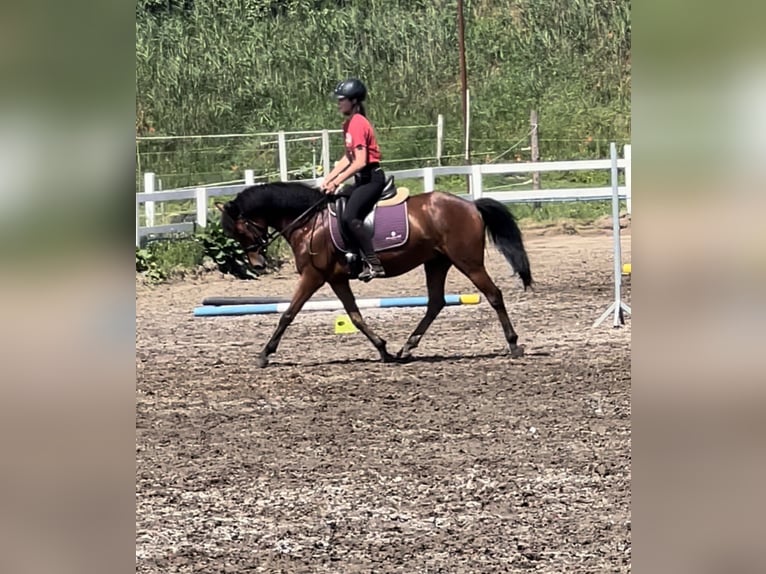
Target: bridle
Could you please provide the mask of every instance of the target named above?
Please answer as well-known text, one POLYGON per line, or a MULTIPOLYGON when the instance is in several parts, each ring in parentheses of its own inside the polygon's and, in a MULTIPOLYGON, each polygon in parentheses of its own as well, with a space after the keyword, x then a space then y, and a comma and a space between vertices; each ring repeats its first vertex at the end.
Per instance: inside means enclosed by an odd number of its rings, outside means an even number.
POLYGON ((321 198, 289 224, 281 230, 275 230, 269 233, 267 226, 260 225, 241 215, 239 218, 251 231, 255 231, 253 243, 243 248, 246 253, 264 251, 282 234, 286 239, 289 233, 293 231, 301 222, 319 206, 324 203, 331 200, 335 200, 337 196, 325 194, 321 198))
POLYGON ((246 253, 249 253, 255 251, 257 252, 262 250, 265 251, 268 246, 275 241, 280 234, 280 232, 275 230, 270 233, 268 232, 268 228, 260 225, 242 216, 239 217, 243 222, 252 232, 254 230, 258 233, 253 233, 254 239, 253 243, 243 248, 246 253))

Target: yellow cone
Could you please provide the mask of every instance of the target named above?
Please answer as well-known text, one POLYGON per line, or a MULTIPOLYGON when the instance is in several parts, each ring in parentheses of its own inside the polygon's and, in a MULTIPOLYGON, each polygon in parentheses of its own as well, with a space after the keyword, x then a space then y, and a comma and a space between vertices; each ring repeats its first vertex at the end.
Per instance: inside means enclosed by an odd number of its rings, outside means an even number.
POLYGON ((335 334, 348 334, 358 332, 358 330, 347 315, 341 315, 336 317, 335 322, 335 334))

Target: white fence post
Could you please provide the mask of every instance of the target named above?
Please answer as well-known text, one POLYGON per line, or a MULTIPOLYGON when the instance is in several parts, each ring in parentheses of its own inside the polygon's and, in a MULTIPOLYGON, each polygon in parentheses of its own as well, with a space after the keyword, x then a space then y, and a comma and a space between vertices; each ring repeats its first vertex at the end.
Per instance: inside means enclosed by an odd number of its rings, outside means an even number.
POLYGON ((436 155, 437 165, 441 166, 441 161, 443 145, 444 118, 442 114, 438 114, 437 119, 437 132, 436 151, 436 155))
POLYGON ((429 167, 423 169, 423 176, 424 192, 433 192, 435 187, 435 183, 434 172, 433 168, 429 167))
POLYGON ((631 144, 626 144, 624 147, 625 173, 626 201, 628 214, 632 216, 632 195, 631 178, 632 174, 631 161, 631 144))
POLYGON ((473 200, 481 198, 483 193, 481 166, 480 164, 475 164, 471 166, 471 174, 470 178, 471 184, 471 188, 470 193, 473 200))
MULTIPOLYGON (((144 210, 146 217, 146 227, 153 227, 155 222, 155 204, 151 201, 144 202, 144 210)), ((155 189, 155 174, 152 172, 146 172, 144 175, 144 193, 154 193, 155 189)))
POLYGON ((278 131, 278 143, 279 163, 280 181, 288 181, 287 161, 286 142, 285 135, 285 131, 278 131))
POLYGON ((201 187, 196 189, 196 221, 198 225, 203 228, 207 226, 207 188, 201 187))
POLYGON ((136 201, 135 205, 136 211, 135 215, 136 219, 135 220, 136 228, 135 233, 136 231, 136 247, 140 247, 140 204, 138 200, 139 198, 139 194, 136 194, 136 201))
POLYGON ((327 129, 323 129, 321 134, 322 148, 322 157, 323 173, 323 177, 327 176, 331 170, 330 157, 330 150, 329 133, 327 129))
POLYGON ((254 185, 255 181, 254 174, 254 170, 250 169, 246 169, 248 170, 245 170, 245 184, 249 186, 254 185))

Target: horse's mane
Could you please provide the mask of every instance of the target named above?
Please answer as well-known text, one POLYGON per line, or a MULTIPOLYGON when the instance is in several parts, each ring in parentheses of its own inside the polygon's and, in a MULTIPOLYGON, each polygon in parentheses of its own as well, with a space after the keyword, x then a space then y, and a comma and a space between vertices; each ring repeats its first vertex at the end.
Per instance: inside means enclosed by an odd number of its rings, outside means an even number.
POLYGON ((257 184, 244 189, 232 202, 236 205, 242 214, 258 213, 264 215, 281 213, 298 214, 308 209, 318 201, 324 195, 319 189, 303 182, 294 181, 257 184))

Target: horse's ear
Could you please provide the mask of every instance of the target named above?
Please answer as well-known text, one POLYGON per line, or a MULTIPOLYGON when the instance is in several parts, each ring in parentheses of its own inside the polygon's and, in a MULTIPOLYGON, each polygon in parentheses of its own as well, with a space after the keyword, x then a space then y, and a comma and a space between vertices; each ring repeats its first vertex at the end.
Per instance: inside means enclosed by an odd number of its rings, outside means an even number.
POLYGON ((231 217, 235 219, 239 217, 241 213, 239 206, 231 201, 225 203, 217 202, 214 203, 217 209, 222 213, 226 214, 231 217))
POLYGON ((233 219, 238 219, 242 214, 241 208, 239 206, 234 200, 228 201, 222 205, 219 209, 233 219))

